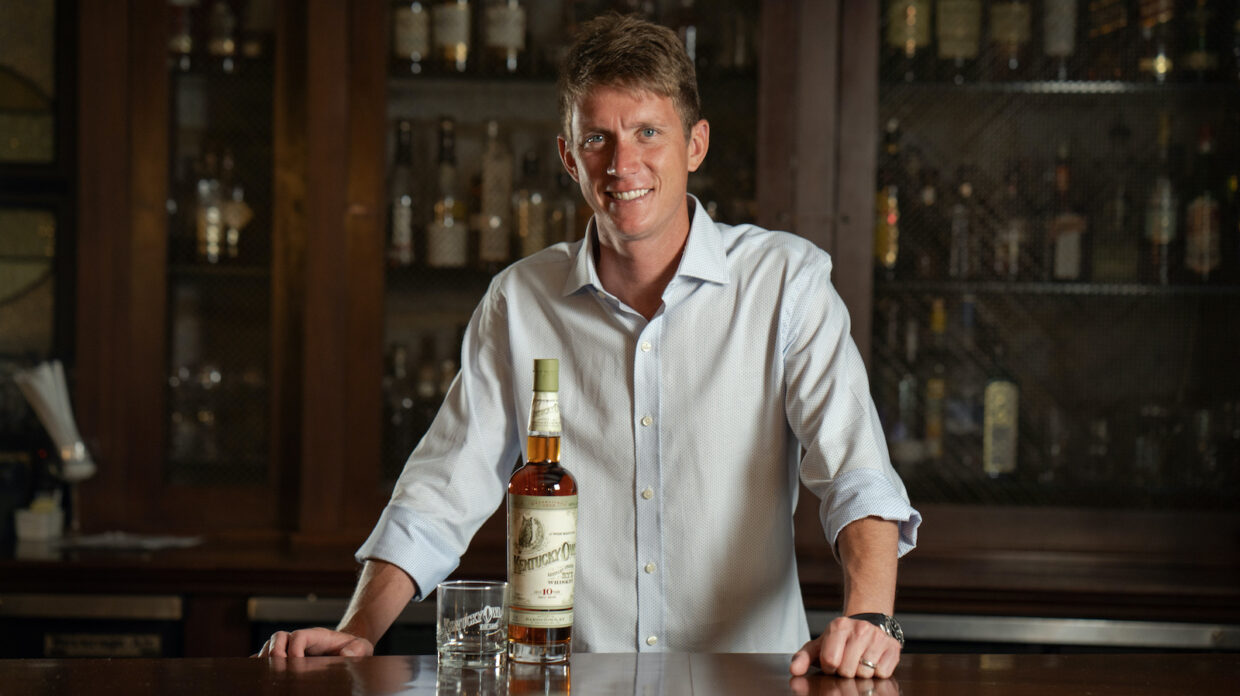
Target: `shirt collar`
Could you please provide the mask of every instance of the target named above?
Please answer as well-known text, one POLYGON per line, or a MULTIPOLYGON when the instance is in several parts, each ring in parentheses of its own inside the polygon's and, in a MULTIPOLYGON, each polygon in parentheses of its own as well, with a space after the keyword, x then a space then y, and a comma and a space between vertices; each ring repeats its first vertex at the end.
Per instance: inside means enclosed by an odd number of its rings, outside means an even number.
MULTIPOLYGON (((689 234, 676 275, 677 279, 682 276, 725 285, 730 279, 722 234, 694 195, 687 193, 692 216, 689 234)), ((579 245, 573 267, 565 282, 562 295, 567 296, 586 288, 603 289, 597 273, 594 250, 598 243, 596 221, 591 217, 583 242, 579 245)))

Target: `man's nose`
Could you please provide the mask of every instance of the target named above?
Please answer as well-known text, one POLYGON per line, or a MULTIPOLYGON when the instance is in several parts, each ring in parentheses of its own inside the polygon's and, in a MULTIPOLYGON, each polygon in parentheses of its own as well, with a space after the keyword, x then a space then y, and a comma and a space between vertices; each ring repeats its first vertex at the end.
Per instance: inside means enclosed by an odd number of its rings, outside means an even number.
POLYGON ((623 176, 637 171, 638 165, 637 149, 634 144, 621 140, 614 143, 607 173, 612 176, 623 176))

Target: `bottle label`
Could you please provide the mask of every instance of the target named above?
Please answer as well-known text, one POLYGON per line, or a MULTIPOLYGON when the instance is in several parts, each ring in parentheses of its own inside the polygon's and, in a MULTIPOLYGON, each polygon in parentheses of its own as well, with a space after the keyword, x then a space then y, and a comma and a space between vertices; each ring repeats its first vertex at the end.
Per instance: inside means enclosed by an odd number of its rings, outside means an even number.
POLYGON ((525 44, 526 13, 524 7, 504 4, 487 7, 485 15, 485 33, 487 46, 507 51, 524 51, 525 44))
POLYGON ((574 594, 577 511, 578 499, 576 495, 548 496, 510 495, 508 501, 508 524, 509 542, 508 575, 510 586, 510 623, 540 628, 571 626, 574 594))
POLYGON ((992 42, 1003 44, 1010 47, 1019 47, 1029 42, 1031 34, 1031 17, 1029 4, 1025 2, 1001 2, 991 7, 990 14, 990 34, 992 42))
POLYGON ((919 49, 929 45, 930 37, 930 3, 926 0, 891 0, 888 5, 887 20, 887 41, 889 45, 901 49, 911 56, 919 49))
POLYGON ((558 405, 558 392, 534 392, 530 417, 529 431, 536 434, 549 435, 558 435, 562 432, 560 412, 558 405))
POLYGON ((937 7, 938 17, 937 33, 939 42, 938 49, 939 57, 943 59, 973 59, 978 55, 980 39, 981 17, 981 0, 940 0, 937 7))
POLYGON ((451 2, 434 6, 432 12, 434 42, 436 47, 458 49, 469 44, 470 25, 469 4, 463 3, 451 2))
POLYGON ((427 227, 427 263, 434 267, 463 267, 467 264, 468 248, 467 230, 466 225, 455 221, 455 217, 450 224, 438 220, 427 227))
POLYGON ((1176 237, 1177 218, 1175 196, 1169 179, 1165 177, 1159 177, 1155 182, 1153 191, 1147 207, 1146 218, 1146 237, 1151 243, 1161 245, 1170 244, 1176 237))
POLYGON ((1192 200, 1187 207, 1185 246, 1185 264, 1188 269, 1201 276, 1207 276, 1218 268, 1221 262, 1221 235, 1219 209, 1219 202, 1208 192, 1192 200))
POLYGON ((1075 213, 1064 213, 1054 217, 1049 230, 1054 250, 1053 267, 1054 277, 1063 280, 1072 280, 1079 279, 1081 275, 1082 240, 1085 233, 1087 224, 1084 217, 1075 213))
POLYGON ((1070 56, 1075 52, 1075 46, 1077 7, 1077 0, 1047 0, 1044 9, 1044 51, 1047 56, 1059 58, 1070 56))
POLYGON ((395 10, 393 21, 394 21, 393 51, 396 58, 407 60, 412 59, 420 59, 429 53, 429 25, 427 13, 423 11, 415 11, 409 6, 403 6, 395 10))
POLYGON ((393 261, 402 266, 410 265, 413 260, 413 252, 412 207, 401 201, 396 201, 391 207, 392 224, 390 245, 393 261))
POLYGON ((1016 468, 1019 390, 1013 382, 1002 380, 997 380, 987 384, 984 394, 983 469, 989 475, 993 476, 1013 473, 1016 468))
POLYGON ((527 256, 547 247, 546 212, 546 201, 543 195, 537 192, 531 192, 518 203, 516 214, 516 224, 522 256, 527 256))

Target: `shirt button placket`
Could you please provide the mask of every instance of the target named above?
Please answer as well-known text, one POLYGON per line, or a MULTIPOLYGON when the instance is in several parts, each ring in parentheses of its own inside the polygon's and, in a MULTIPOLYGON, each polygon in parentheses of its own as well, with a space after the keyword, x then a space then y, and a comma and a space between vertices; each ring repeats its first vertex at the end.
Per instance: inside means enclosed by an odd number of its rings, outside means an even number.
POLYGON ((662 556, 662 541, 660 529, 660 507, 655 499, 655 489, 660 481, 659 438, 659 366, 658 335, 662 320, 661 316, 651 321, 637 337, 634 359, 634 411, 637 416, 636 448, 636 475, 639 486, 636 500, 637 546, 636 568, 638 593, 637 622, 638 648, 642 651, 662 650, 658 639, 665 631, 663 608, 666 604, 660 574, 656 572, 662 556))

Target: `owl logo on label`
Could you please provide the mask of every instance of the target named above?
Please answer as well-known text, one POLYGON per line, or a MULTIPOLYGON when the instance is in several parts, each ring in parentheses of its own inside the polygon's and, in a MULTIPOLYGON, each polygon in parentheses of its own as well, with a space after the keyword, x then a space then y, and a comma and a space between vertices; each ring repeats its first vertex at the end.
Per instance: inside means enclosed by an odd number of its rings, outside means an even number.
POLYGON ((544 539, 544 531, 543 526, 539 520, 531 516, 523 515, 521 521, 517 543, 518 551, 527 553, 538 550, 543 545, 544 539))

